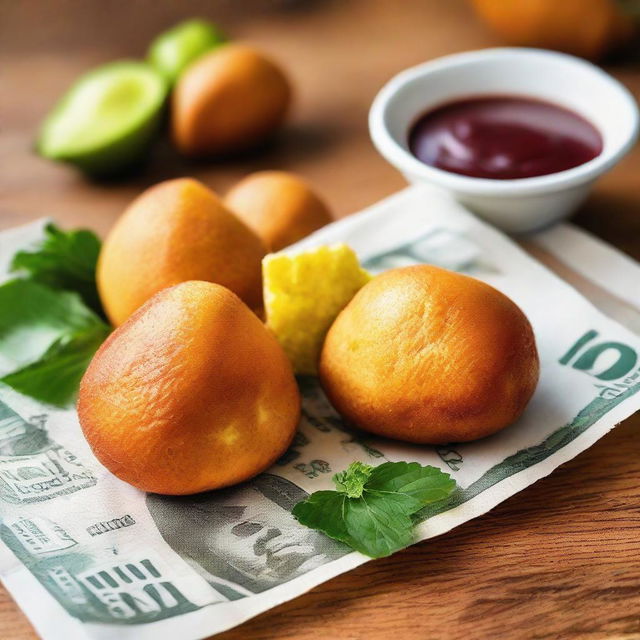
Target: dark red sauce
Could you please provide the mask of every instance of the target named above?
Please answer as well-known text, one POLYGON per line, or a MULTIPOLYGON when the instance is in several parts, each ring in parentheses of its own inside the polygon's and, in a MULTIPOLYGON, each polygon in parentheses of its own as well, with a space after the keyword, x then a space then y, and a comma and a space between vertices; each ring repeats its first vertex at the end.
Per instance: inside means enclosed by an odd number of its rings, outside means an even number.
POLYGON ((412 127, 409 134, 409 146, 412 153, 425 164, 447 171, 474 177, 496 179, 515 179, 545 175, 562 171, 585 163, 599 155, 602 150, 602 138, 598 130, 584 118, 565 108, 536 99, 512 96, 487 96, 470 98, 446 104, 424 114, 412 127))

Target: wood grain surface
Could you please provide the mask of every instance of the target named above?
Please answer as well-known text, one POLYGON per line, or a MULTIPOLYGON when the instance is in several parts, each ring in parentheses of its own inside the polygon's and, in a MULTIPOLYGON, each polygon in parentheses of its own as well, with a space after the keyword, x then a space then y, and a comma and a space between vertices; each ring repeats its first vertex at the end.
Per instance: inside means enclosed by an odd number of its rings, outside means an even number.
MULTIPOLYGON (((143 188, 165 178, 192 174, 222 192, 241 176, 256 169, 277 168, 297 171, 318 186, 339 217, 359 209, 402 187, 403 179, 378 156, 369 141, 366 122, 369 103, 383 82, 402 68, 446 53, 501 44, 474 19, 462 0, 262 0, 217 0, 181 2, 165 0, 0 0, 0 229, 50 214, 66 226, 85 225, 104 233, 126 205, 143 188), (191 163, 180 158, 165 138, 140 173, 121 182, 90 183, 73 171, 38 158, 31 149, 38 124, 55 99, 82 70, 110 59, 141 56, 151 36, 179 19, 198 14, 218 20, 233 36, 256 43, 287 67, 297 90, 295 109, 287 127, 271 146, 251 156, 225 163, 191 163)), ((489 513, 439 538, 421 543, 391 558, 371 562, 218 637, 225 640, 325 638, 329 639, 568 638, 640 638, 640 415, 635 415, 573 461, 489 513)), ((640 260, 640 150, 636 149, 600 183, 575 221, 640 260)), ((28 640, 36 634, 5 590, 0 590, 0 639, 28 640)), ((621 60, 606 67, 638 96, 640 89, 639 63, 621 60)))

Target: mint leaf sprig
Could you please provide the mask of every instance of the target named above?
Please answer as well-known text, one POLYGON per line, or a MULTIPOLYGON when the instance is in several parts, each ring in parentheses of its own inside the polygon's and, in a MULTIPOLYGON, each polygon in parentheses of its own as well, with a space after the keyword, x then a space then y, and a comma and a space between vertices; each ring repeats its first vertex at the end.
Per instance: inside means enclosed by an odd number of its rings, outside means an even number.
POLYGON ((110 328, 95 313, 85 306, 77 293, 69 291, 58 291, 30 279, 17 279, 0 284, 0 381, 21 393, 47 403, 62 407, 68 406, 74 400, 80 380, 94 353, 110 332, 110 328))
POLYGON ((412 543, 415 520, 411 517, 428 504, 448 497, 456 487, 455 481, 436 467, 423 466, 416 462, 388 462, 375 467, 359 462, 353 462, 346 470, 333 476, 337 490, 317 491, 294 507, 292 513, 301 524, 321 532, 348 545, 354 549, 373 558, 388 556, 412 543))
POLYGON ((57 290, 73 291, 79 294, 86 305, 104 319, 105 317, 99 297, 96 282, 96 267, 101 245, 100 240, 92 231, 81 229, 63 231, 51 222, 45 226, 43 238, 31 248, 18 251, 13 257, 10 267, 11 272, 22 275, 29 279, 57 290))
POLYGON ((95 274, 101 241, 89 230, 64 231, 50 223, 45 227, 43 238, 29 248, 18 251, 13 258, 9 269, 19 277, 0 284, 0 382, 40 401, 60 407, 67 407, 74 401, 80 380, 94 353, 110 332, 98 295, 95 274))

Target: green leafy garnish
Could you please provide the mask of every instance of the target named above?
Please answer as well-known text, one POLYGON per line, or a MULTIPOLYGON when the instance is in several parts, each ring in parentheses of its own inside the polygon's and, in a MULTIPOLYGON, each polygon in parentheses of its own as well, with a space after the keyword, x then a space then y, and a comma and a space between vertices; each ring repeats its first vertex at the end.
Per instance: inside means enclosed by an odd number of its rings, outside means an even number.
POLYGON ((95 313, 85 306, 78 294, 67 291, 58 291, 30 279, 17 279, 0 284, 0 381, 22 393, 38 400, 59 406, 66 406, 74 399, 82 375, 94 353, 111 330, 95 313))
POLYGON ((44 229, 44 238, 31 249, 18 251, 11 262, 10 270, 15 273, 23 273, 26 277, 52 288, 77 292, 88 307, 104 317, 96 286, 96 266, 101 245, 100 241, 94 233, 84 229, 63 231, 50 222, 44 229))
POLYGON ((449 475, 432 466, 423 466, 416 462, 388 462, 376 467, 354 461, 345 471, 336 474, 333 478, 337 491, 319 491, 312 494, 305 500, 295 505, 292 513, 301 524, 324 533, 330 537, 345 543, 357 551, 374 558, 387 556, 413 543, 414 514, 428 504, 446 498, 454 490, 456 483, 449 475))

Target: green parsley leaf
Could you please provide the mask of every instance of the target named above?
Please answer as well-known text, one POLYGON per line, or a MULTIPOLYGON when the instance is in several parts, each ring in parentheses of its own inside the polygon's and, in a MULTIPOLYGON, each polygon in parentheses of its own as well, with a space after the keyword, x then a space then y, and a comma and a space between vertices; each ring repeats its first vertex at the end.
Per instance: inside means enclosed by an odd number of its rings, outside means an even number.
POLYGON ((108 335, 110 328, 92 311, 84 305, 78 294, 65 291, 57 291, 29 279, 17 279, 0 284, 0 381, 22 393, 38 400, 60 406, 66 406, 74 399, 82 375, 95 351, 108 335))
POLYGON ((95 272, 101 245, 100 240, 93 232, 86 230, 63 231, 50 222, 44 229, 44 238, 33 249, 19 251, 13 258, 10 268, 13 273, 23 274, 28 278, 55 289, 77 292, 88 307, 105 318, 97 290, 95 272))
POLYGON ((354 461, 345 471, 336 474, 333 478, 337 491, 319 491, 312 494, 305 500, 295 505, 292 513, 301 524, 324 533, 330 537, 345 543, 360 552, 374 558, 387 556, 409 545, 413 540, 414 515, 425 505, 446 498, 455 489, 456 483, 449 475, 432 466, 423 466, 416 462, 388 462, 376 467, 354 461))

